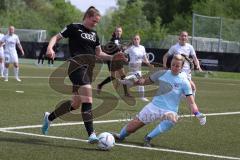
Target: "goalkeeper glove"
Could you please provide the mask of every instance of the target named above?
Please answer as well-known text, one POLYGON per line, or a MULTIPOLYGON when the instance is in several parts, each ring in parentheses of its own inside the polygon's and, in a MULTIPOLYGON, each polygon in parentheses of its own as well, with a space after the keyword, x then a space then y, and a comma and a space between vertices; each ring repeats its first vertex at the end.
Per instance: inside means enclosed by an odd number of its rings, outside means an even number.
POLYGON ((197 119, 199 120, 200 124, 201 125, 205 125, 206 123, 206 116, 200 112, 195 112, 197 113, 194 113, 197 119))

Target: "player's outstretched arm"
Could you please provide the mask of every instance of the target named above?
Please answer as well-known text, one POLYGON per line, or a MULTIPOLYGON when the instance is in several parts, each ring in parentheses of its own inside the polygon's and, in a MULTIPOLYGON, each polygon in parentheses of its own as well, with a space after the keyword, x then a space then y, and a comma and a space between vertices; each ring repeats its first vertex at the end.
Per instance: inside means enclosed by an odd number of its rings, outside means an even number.
POLYGON ((58 34, 54 36, 50 39, 47 49, 47 53, 46 54, 49 58, 54 59, 55 57, 55 52, 53 48, 56 43, 62 39, 62 36, 59 34, 58 34))
POLYGON ((191 109, 191 110, 198 120, 199 120, 200 124, 201 125, 205 125, 206 123, 206 117, 203 113, 199 112, 199 110, 195 102, 193 95, 189 95, 191 96, 187 96, 187 102, 189 106, 191 109))
POLYGON ((103 52, 100 46, 98 47, 96 47, 96 54, 97 58, 104 60, 121 61, 120 60, 126 61, 126 58, 124 54, 125 53, 119 52, 116 54, 112 56, 113 55, 108 55, 107 53, 103 52))

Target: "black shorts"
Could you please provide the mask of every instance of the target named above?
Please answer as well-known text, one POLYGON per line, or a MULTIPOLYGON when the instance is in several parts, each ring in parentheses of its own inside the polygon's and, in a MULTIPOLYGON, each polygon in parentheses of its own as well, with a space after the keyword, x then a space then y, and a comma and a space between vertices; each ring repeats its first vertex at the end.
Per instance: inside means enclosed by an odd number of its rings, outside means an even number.
POLYGON ((80 86, 90 84, 92 83, 93 71, 95 65, 95 61, 87 61, 90 63, 86 64, 81 63, 81 65, 73 61, 70 61, 69 67, 68 70, 69 79, 70 79, 73 85, 73 92, 77 92, 80 87, 80 86))

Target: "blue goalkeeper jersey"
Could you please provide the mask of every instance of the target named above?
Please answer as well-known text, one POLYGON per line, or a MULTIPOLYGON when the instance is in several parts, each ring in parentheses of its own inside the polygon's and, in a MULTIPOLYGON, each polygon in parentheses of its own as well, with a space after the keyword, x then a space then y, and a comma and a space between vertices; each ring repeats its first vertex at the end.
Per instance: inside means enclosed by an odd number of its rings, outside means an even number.
POLYGON ((187 96, 192 95, 192 91, 189 80, 188 81, 186 73, 180 73, 177 75, 172 74, 171 70, 166 70, 168 71, 160 71, 153 73, 150 77, 151 80, 159 85, 159 89, 157 93, 154 97, 152 101, 153 104, 160 108, 176 112, 178 112, 179 105, 181 98, 183 94, 187 96))

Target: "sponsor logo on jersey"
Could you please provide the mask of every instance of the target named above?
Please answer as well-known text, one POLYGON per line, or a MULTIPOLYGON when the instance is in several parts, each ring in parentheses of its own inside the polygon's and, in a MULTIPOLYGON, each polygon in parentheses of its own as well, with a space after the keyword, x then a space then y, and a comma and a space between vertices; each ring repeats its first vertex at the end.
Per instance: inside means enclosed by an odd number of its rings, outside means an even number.
POLYGON ((175 89, 178 89, 180 86, 180 84, 178 83, 174 83, 173 85, 175 89))
POLYGON ((94 33, 95 34, 81 33, 81 37, 84 39, 86 39, 91 41, 96 42, 96 34, 94 33))

